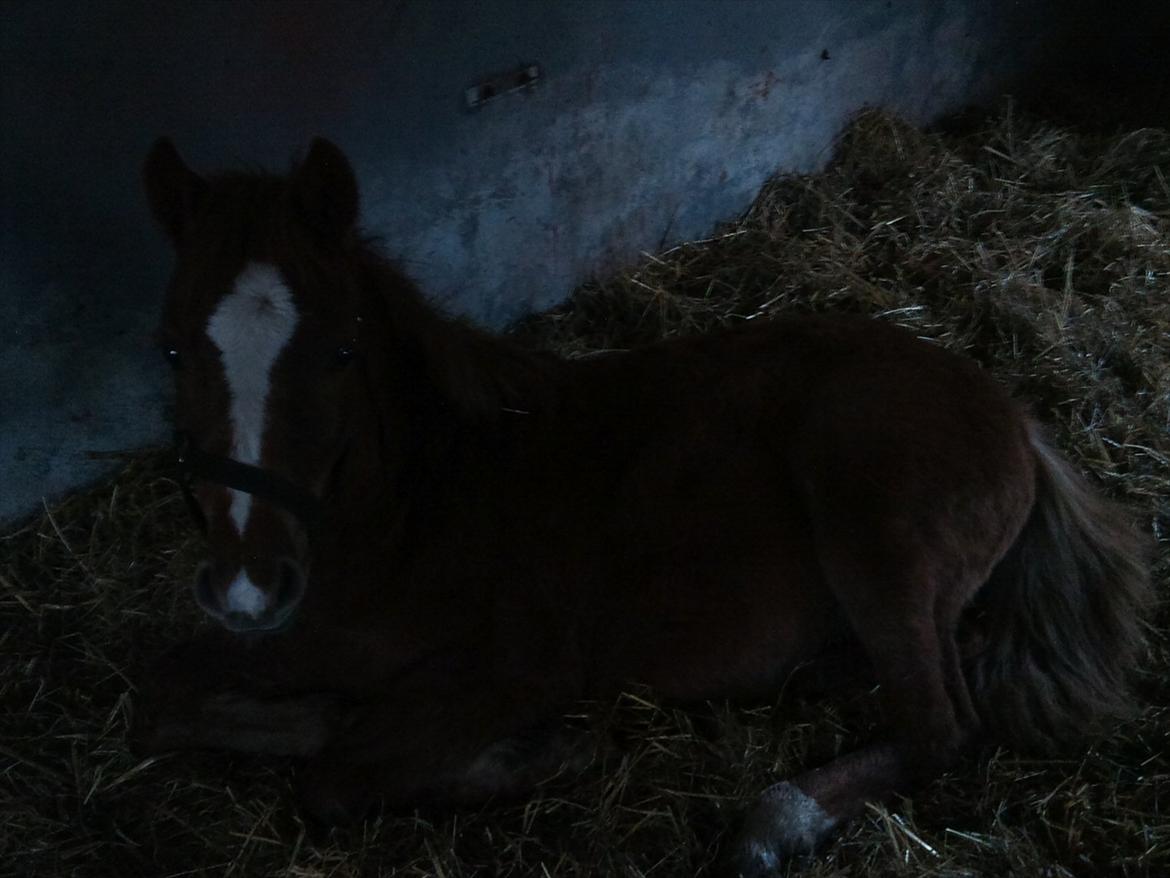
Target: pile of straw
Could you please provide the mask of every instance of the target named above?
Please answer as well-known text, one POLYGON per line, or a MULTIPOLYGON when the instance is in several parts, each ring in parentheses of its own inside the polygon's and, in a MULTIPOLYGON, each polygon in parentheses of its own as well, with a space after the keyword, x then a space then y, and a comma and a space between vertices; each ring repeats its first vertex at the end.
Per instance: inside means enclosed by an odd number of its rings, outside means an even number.
MULTIPOLYGON (((137 759, 126 746, 138 679, 152 654, 201 625, 185 588, 200 548, 158 454, 135 456, 114 481, 55 506, 0 539, 0 872, 21 875, 286 875, 301 878, 367 875, 692 875, 711 871, 744 803, 769 782, 863 742, 877 721, 872 695, 859 685, 816 700, 789 693, 756 710, 713 705, 684 710, 664 707, 644 690, 580 709, 605 742, 583 776, 552 782, 525 804, 380 817, 354 829, 323 834, 303 825, 292 803, 289 762, 208 753, 137 759)), ((864 113, 842 136, 833 164, 821 175, 776 179, 742 219, 711 236, 653 256, 627 274, 581 289, 568 305, 514 328, 516 337, 573 356, 795 311, 856 311, 900 324, 976 359, 1031 403, 1060 446, 1110 494, 1128 503, 1160 542, 1154 577, 1164 601, 1170 569, 1170 132, 1149 129, 1109 136, 1056 128, 1007 108, 991 119, 950 134, 919 132, 880 112, 864 113)), ((1058 758, 1032 759, 1001 751, 973 755, 914 799, 874 808, 835 845, 804 865, 807 875, 1170 875, 1170 620, 1164 603, 1155 613, 1138 689, 1143 712, 1092 747, 1058 758)))

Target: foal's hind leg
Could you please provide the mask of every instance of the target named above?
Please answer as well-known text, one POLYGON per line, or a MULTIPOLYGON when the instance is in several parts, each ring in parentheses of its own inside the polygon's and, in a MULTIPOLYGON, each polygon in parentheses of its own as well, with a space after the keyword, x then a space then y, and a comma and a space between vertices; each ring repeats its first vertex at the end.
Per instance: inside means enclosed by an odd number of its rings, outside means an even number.
POLYGON ((736 855, 741 876, 769 875, 789 856, 807 852, 862 812, 867 801, 881 801, 937 776, 950 765, 973 731, 974 717, 960 671, 953 635, 960 600, 939 597, 931 577, 911 564, 879 563, 875 557, 860 565, 838 557, 825 566, 830 584, 872 664, 884 697, 889 737, 766 790, 748 817, 736 855))

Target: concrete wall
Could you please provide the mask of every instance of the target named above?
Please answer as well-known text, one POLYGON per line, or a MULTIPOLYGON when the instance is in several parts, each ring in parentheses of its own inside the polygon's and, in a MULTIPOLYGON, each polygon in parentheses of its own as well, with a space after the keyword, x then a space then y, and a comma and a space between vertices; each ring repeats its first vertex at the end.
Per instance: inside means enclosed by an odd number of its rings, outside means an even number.
POLYGON ((577 283, 632 261, 638 253, 702 234, 745 208, 765 178, 776 170, 809 171, 824 163, 842 123, 863 104, 885 104, 922 123, 993 93, 1028 66, 1049 27, 1042 0, 637 0, 629 2, 523 0, 356 2, 143 2, 139 0, 6 0, 0 32, 3 131, 0 143, 0 519, 15 517, 105 471, 84 452, 135 447, 166 440, 167 376, 150 341, 170 257, 162 237, 150 224, 138 183, 138 164, 155 135, 169 133, 195 168, 245 163, 283 168, 314 133, 326 134, 349 152, 363 185, 365 226, 383 237, 411 274, 443 305, 494 326, 561 300, 577 283), (484 76, 537 63, 543 76, 534 88, 467 110, 463 93, 484 76))

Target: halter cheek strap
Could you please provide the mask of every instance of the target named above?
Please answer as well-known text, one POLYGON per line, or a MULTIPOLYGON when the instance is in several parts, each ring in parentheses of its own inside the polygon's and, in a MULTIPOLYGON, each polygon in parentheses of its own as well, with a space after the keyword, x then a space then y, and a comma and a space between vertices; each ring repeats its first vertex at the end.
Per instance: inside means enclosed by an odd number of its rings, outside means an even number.
POLYGON ((311 531, 320 515, 321 502, 315 495, 296 484, 270 471, 225 457, 205 453, 195 446, 189 433, 179 430, 175 435, 175 462, 179 475, 178 480, 186 502, 200 529, 206 532, 208 526, 206 516, 193 495, 192 486, 196 480, 220 485, 261 498, 294 514, 311 531))

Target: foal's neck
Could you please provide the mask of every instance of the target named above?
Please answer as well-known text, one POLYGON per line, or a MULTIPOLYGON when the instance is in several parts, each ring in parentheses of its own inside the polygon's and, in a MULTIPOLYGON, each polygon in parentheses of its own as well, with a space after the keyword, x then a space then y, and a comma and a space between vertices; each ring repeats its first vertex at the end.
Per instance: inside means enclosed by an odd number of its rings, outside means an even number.
POLYGON ((359 254, 363 325, 368 333, 363 344, 366 387, 363 394, 367 415, 356 420, 350 454, 338 479, 345 499, 332 508, 336 541, 348 543, 370 527, 401 527, 404 508, 436 503, 459 474, 459 468, 505 447, 514 450, 524 431, 515 428, 554 415, 563 363, 553 356, 532 351, 441 312, 429 305, 406 277, 372 250, 359 254))
MULTIPOLYGON (((563 363, 552 355, 528 350, 508 339, 482 330, 466 321, 443 314, 425 300, 411 282, 387 262, 378 258, 372 265, 373 280, 386 320, 386 343, 396 346, 405 356, 392 357, 388 368, 407 371, 410 379, 421 382, 420 390, 435 394, 437 402, 464 421, 464 427, 481 426, 488 429, 503 413, 516 412, 549 414, 555 404, 555 387, 563 363)), ((387 376, 393 382, 402 376, 387 376)))

